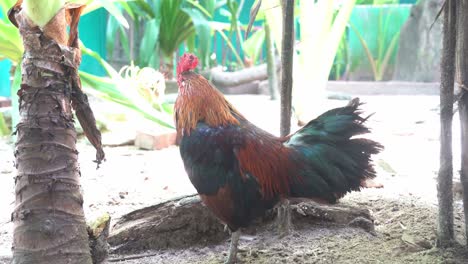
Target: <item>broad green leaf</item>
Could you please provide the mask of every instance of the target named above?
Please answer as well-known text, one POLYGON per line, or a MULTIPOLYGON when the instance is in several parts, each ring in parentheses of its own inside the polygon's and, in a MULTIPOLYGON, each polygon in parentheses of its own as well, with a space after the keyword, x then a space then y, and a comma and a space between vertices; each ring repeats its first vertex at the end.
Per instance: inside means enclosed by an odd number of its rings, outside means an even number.
POLYGON ((195 9, 182 8, 183 11, 190 17, 193 24, 195 28, 196 33, 198 37, 198 45, 199 57, 202 59, 201 64, 203 68, 209 65, 209 54, 211 50, 211 30, 209 22, 203 15, 201 12, 195 9))
POLYGON ((109 16, 107 23, 106 32, 106 45, 107 53, 108 53, 111 58, 112 56, 117 36, 117 33, 120 27, 120 25, 116 19, 112 16, 109 16))
POLYGON ((57 13, 65 4, 65 0, 24 0, 22 4, 23 10, 31 21, 35 24, 41 27, 45 26, 57 13))
POLYGON ((157 52, 156 48, 157 46, 159 35, 160 23, 159 19, 155 19, 148 20, 145 24, 145 28, 143 37, 141 41, 139 53, 139 59, 140 65, 148 65, 150 61, 152 56, 157 52))
POLYGON ((191 0, 187 0, 187 2, 194 6, 196 9, 197 10, 201 11, 203 14, 209 18, 212 18, 212 13, 208 12, 204 7, 204 6, 199 4, 198 2, 191 0))
MULTIPOLYGON (((195 53, 196 43, 196 34, 193 34, 189 36, 186 41, 186 46, 187 50, 191 53, 195 53)), ((200 62, 203 64, 203 61, 200 62)), ((200 57, 199 55, 199 59, 201 59, 200 57)))
POLYGON ((116 6, 115 4, 108 0, 100 0, 96 2, 98 2, 124 27, 129 29, 129 25, 127 21, 123 15, 121 9, 116 6))
POLYGON ((8 22, 0 21, 0 57, 5 57, 17 63, 21 60, 23 53, 24 48, 17 28, 8 22))
POLYGON ((132 20, 133 20, 137 19, 136 15, 134 11, 130 5, 128 5, 130 4, 126 2, 122 2, 118 4, 120 4, 121 8, 122 6, 123 10, 125 10, 132 20))
POLYGON ((206 10, 209 15, 208 17, 212 18, 212 14, 214 14, 216 10, 216 4, 217 0, 201 0, 199 1, 202 7, 206 10))
POLYGON ((135 5, 138 9, 139 11, 137 14, 141 15, 145 13, 148 18, 155 18, 159 5, 159 3, 155 3, 157 4, 153 7, 150 6, 147 2, 143 0, 138 0, 140 1, 130 2, 130 3, 135 5))
POLYGON ((119 27, 118 31, 119 37, 119 38, 121 41, 121 45, 127 58, 129 58, 131 57, 130 52, 130 47, 128 35, 123 27, 119 27))
POLYGON ((103 7, 111 14, 115 11, 111 11, 117 6, 114 6, 118 3, 132 1, 134 0, 67 0, 67 2, 74 3, 82 4, 86 5, 82 13, 82 15, 86 14, 103 7), (112 5, 111 10, 107 10, 107 8, 111 5, 112 5))

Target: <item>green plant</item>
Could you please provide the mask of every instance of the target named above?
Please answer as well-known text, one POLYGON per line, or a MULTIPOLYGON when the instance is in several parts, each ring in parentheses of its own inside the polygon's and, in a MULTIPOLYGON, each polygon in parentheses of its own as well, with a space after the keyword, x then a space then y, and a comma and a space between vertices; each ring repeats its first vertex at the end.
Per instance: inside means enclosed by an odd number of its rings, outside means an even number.
POLYGON ((5 136, 10 134, 11 132, 6 121, 2 112, 0 112, 0 136, 5 136))
MULTIPOLYGON (((246 64, 249 59, 251 64, 258 64, 261 52, 265 45, 265 32, 263 27, 259 29, 250 35, 245 35, 241 33, 242 30, 246 30, 248 26, 242 24, 239 20, 240 12, 243 6, 244 0, 239 3, 236 1, 226 1, 226 8, 221 10, 224 15, 229 18, 230 22, 229 29, 229 41, 227 41, 229 47, 231 52, 233 52, 236 57, 239 64, 242 65, 246 64), (234 45, 230 44, 233 40, 237 41, 238 46, 242 49, 245 58, 244 61, 240 61, 240 56, 236 55, 237 51, 235 50, 234 45)), ((253 22, 260 22, 258 26, 264 25, 265 19, 264 13, 261 12, 256 15, 255 20, 251 22, 253 25, 253 22)))
MULTIPOLYGON (((10 59, 14 64, 18 64, 21 60, 24 48, 17 28, 9 21, 7 13, 10 8, 16 3, 16 0, 1 0, 0 5, 1 12, 0 19, 0 60, 5 59, 10 59)), ((88 4, 82 14, 88 13, 97 9, 103 7, 116 19, 124 26, 128 26, 128 24, 120 11, 115 8, 114 2, 123 2, 126 0, 104 0, 100 1, 84 0, 72 0, 71 2, 86 4, 88 4)), ((47 13, 48 13, 44 18, 50 17, 55 14, 57 6, 48 6, 47 13)))
POLYGON ((354 24, 350 22, 349 25, 351 30, 356 36, 364 51, 371 68, 373 75, 374 81, 381 81, 389 67, 392 58, 395 54, 398 45, 400 34, 399 30, 388 39, 391 26, 392 25, 395 12, 391 9, 387 9, 388 11, 381 9, 378 12, 378 18, 376 28, 377 28, 376 51, 372 51, 369 44, 362 34, 354 24))
MULTIPOLYGON (((24 48, 17 28, 9 21, 7 12, 16 2, 16 0, 1 0, 0 5, 1 12, 0 19, 0 60, 5 59, 10 59, 14 65, 18 64, 21 60, 24 48)), ((120 10, 116 8, 115 3, 122 3, 131 0, 103 0, 99 1, 87 0, 72 0, 69 2, 87 4, 82 14, 88 13, 102 7, 106 9, 112 16, 115 19, 124 27, 128 27, 128 24, 120 10)), ((46 13, 45 18, 50 17, 55 14, 57 6, 48 6, 46 13)), ((29 6, 30 9, 34 8, 33 6, 29 6)))
POLYGON ((346 72, 346 70, 348 63, 348 55, 347 38, 346 34, 344 34, 339 44, 333 64, 330 73, 329 79, 338 80, 340 79, 342 75, 346 72))
POLYGON ((137 0, 120 3, 120 8, 130 16, 133 29, 133 38, 115 18, 109 17, 106 36, 107 41, 106 45, 111 57, 117 38, 129 60, 139 67, 144 67, 163 68, 169 78, 173 69, 174 55, 183 43, 188 51, 196 53, 200 59, 201 69, 207 69, 211 66, 212 40, 214 32, 218 33, 226 42, 229 49, 235 57, 238 65, 244 65, 243 61, 233 42, 237 40, 245 53, 256 61, 264 40, 264 33, 261 31, 250 39, 245 40, 240 32, 244 27, 238 20, 239 13, 241 5, 235 1, 197 0, 137 0), (227 23, 212 21, 213 14, 219 9, 221 13, 229 17, 231 22, 227 23), (141 39, 138 54, 133 55, 134 48, 129 48, 134 45, 141 39))
POLYGON ((260 55, 265 43, 265 31, 263 28, 256 31, 248 38, 243 42, 242 48, 244 52, 244 54, 248 56, 252 61, 253 65, 254 64, 258 63, 260 55))
MULTIPOLYGON (((199 26, 197 33, 192 35, 187 42, 190 51, 198 55, 199 60, 200 64, 202 70, 208 69, 212 64, 211 56, 212 50, 212 41, 208 41, 213 39, 214 33, 210 24, 209 23, 205 23, 199 26)), ((213 17, 215 12, 221 5, 217 4, 218 0, 200 0, 200 5, 205 9, 207 14, 209 14, 210 22, 213 17)))
POLYGON ((89 55, 98 61, 108 73, 109 77, 101 77, 82 72, 80 75, 83 87, 86 92, 102 99, 123 105, 129 109, 138 113, 145 118, 167 128, 173 128, 172 111, 172 107, 168 104, 161 102, 154 102, 145 98, 147 97, 141 94, 145 91, 141 89, 140 85, 143 80, 138 78, 138 74, 140 69, 134 66, 127 67, 128 71, 122 70, 122 75, 118 72, 95 52, 82 46, 82 53, 89 55), (153 103, 159 104, 160 107, 155 107, 153 103))
MULTIPOLYGON (((121 83, 125 82, 113 68, 95 52, 81 45, 82 52, 93 57, 103 65, 111 78, 105 77, 100 77, 84 72, 80 71, 80 76, 82 80, 83 86, 87 93, 93 94, 110 101, 122 104, 139 113, 144 117, 161 125, 167 127, 172 128, 172 120, 167 113, 171 111, 168 105, 162 104, 164 114, 153 108, 151 104, 141 98, 135 90, 124 88, 121 83)), ((2 14, 0 21, 0 59, 10 59, 15 67, 12 88, 12 102, 13 106, 12 121, 12 127, 16 126, 18 118, 18 99, 16 94, 21 83, 21 74, 20 63, 23 51, 23 45, 17 28, 12 25, 7 17, 7 11, 17 0, 5 0, 0 2, 2 14)), ((115 8, 115 3, 124 4, 128 2, 123 0, 118 1, 110 0, 95 1, 87 0, 76 0, 74 2, 89 3, 84 12, 90 12, 100 7, 104 7, 110 12, 117 22, 122 22, 124 28, 127 23, 120 10, 115 8)))
MULTIPOLYGON (((221 13, 228 18, 230 22, 228 38, 232 43, 233 39, 239 45, 237 46, 242 47, 244 40, 241 34, 240 26, 241 27, 239 19, 240 11, 242 9, 244 1, 239 2, 231 0, 226 0, 226 8, 221 9, 221 13)), ((225 49, 223 52, 223 64, 226 64, 226 58, 228 58, 230 49, 225 49)))
MULTIPOLYGON (((133 60, 135 64, 141 67, 149 66, 158 69, 160 65, 167 66, 167 73, 172 73, 173 69, 174 55, 182 43, 186 42, 190 50, 194 50, 196 35, 201 39, 209 39, 211 32, 209 20, 215 7, 214 0, 205 1, 201 4, 193 0, 137 0, 133 1, 120 3, 121 8, 129 15, 132 20, 135 34, 133 38, 127 36, 125 29, 116 19, 111 17, 108 21, 107 40, 107 47, 109 51, 113 51, 115 40, 114 36, 118 36, 121 44, 129 60, 133 60), (134 56, 132 47, 138 40, 141 40, 138 56, 134 56)), ((198 49, 202 56, 201 64, 204 66, 209 61, 210 41, 199 41, 198 49)))
POLYGON ((214 21, 210 23, 210 24, 213 30, 220 34, 220 35, 226 43, 229 48, 235 57, 237 62, 240 66, 244 64, 242 59, 240 55, 236 49, 230 38, 223 32, 230 29, 230 25, 226 23, 214 21))
POLYGON ((366 41, 355 27, 350 23, 351 28, 358 38, 365 52, 367 58, 370 64, 375 81, 381 81, 383 78, 389 64, 391 57, 394 53, 398 43, 400 33, 399 32, 393 36, 388 46, 381 40, 378 41, 378 49, 377 56, 373 55, 366 41))
POLYGON ((0 60, 5 59, 9 59, 16 63, 20 61, 23 53, 23 48, 22 41, 17 28, 9 21, 7 13, 10 8, 16 3, 16 0, 4 0, 0 2, 0 7, 1 11, 0 18, 0 60))
MULTIPOLYGON (((334 59, 345 29, 352 11, 355 4, 355 0, 345 1, 336 11, 336 7, 332 1, 300 1, 298 4, 300 8, 298 9, 301 34, 300 45, 294 59, 294 89, 293 102, 295 114, 301 122, 305 122, 315 116, 320 109, 321 102, 325 97, 325 88, 334 59)), ((276 46, 281 50, 281 32, 282 26, 281 19, 280 0, 264 0, 261 7, 271 27, 276 46)))
POLYGON ((165 111, 172 116, 172 109, 168 107, 167 108, 168 104, 164 102, 165 84, 165 79, 164 75, 160 72, 150 67, 141 68, 132 64, 123 67, 119 72, 119 73, 125 81, 127 87, 133 89, 137 90, 140 95, 158 111, 165 111))

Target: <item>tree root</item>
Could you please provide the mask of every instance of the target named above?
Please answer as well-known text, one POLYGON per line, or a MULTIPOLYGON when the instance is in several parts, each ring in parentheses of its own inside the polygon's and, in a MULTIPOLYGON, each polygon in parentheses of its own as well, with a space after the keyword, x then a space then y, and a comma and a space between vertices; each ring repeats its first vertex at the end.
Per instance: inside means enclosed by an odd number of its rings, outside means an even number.
MULTIPOLYGON (((114 225, 109 238, 109 243, 112 247, 112 254, 124 254, 140 252, 146 250, 172 248, 178 249, 190 247, 194 245, 201 246, 216 244, 226 240, 229 235, 224 230, 224 226, 202 203, 197 195, 189 195, 137 210, 125 215, 114 225)), ((291 200, 292 216, 292 223, 302 227, 320 224, 361 228, 370 233, 375 234, 373 220, 369 210, 345 205, 322 205, 302 198, 301 200, 291 200)), ((254 230, 263 226, 267 223, 272 223, 275 217, 275 211, 271 210, 264 218, 253 222, 250 228, 245 229, 246 233, 255 232, 254 230)))

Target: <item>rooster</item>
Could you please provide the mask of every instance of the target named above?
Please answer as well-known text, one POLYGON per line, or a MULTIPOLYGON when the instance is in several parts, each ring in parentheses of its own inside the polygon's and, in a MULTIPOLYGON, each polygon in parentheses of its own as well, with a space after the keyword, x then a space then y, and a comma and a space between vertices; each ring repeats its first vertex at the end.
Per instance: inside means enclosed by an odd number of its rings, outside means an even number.
POLYGON ((365 186, 364 182, 375 177, 375 171, 371 163, 371 155, 379 152, 383 146, 369 139, 355 137, 370 131, 364 124, 367 118, 361 116, 359 99, 352 99, 347 106, 330 110, 311 121, 295 133, 285 137, 277 137, 253 125, 226 100, 224 96, 203 77, 193 71, 198 63, 198 58, 191 54, 183 54, 177 66, 177 78, 179 93, 175 105, 175 120, 181 155, 188 176, 204 203, 232 231, 230 248, 227 263, 236 263, 237 247, 240 234, 239 228, 248 226, 254 218, 261 216, 268 210, 273 208, 282 198, 295 197, 304 197, 328 203, 334 203, 350 191, 356 191, 365 186))

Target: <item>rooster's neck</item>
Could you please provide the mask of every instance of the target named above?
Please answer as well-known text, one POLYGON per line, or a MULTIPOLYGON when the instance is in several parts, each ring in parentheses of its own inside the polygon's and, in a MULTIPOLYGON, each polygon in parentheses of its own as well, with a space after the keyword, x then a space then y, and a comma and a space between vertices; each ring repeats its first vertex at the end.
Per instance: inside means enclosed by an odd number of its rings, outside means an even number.
POLYGON ((224 126, 234 124, 239 126, 239 121, 235 116, 242 117, 229 103, 219 91, 215 88, 203 77, 192 72, 186 72, 178 75, 179 93, 175 106, 175 110, 176 126, 178 134, 181 135, 188 133, 195 128, 200 121, 212 127, 224 126))

